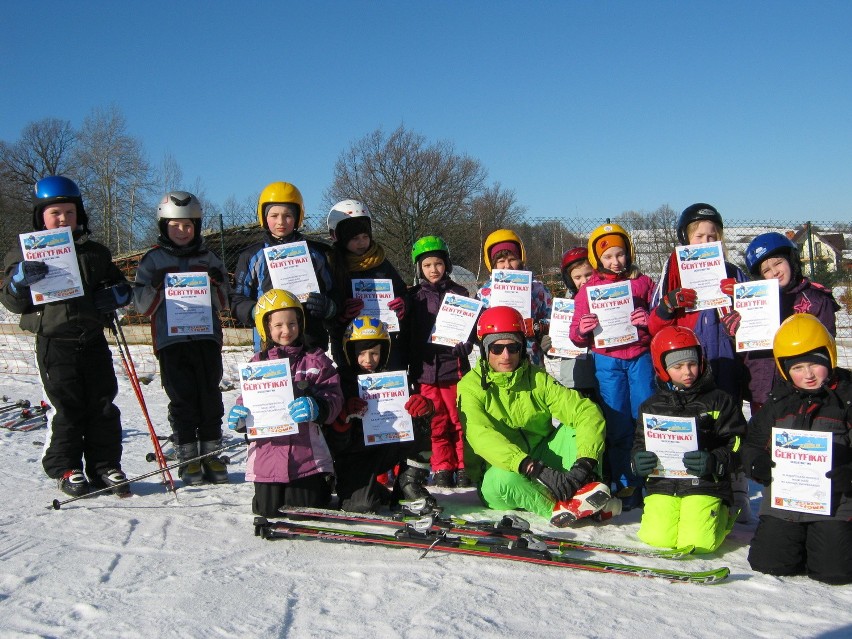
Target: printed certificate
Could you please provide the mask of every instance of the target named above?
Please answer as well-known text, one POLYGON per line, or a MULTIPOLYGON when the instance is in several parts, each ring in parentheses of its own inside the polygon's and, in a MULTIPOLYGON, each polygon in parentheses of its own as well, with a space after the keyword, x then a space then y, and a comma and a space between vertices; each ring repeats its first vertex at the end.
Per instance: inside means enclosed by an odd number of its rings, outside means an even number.
POLYGON ((646 450, 653 452, 658 456, 658 466, 651 473, 650 477, 663 477, 683 479, 694 477, 685 468, 682 460, 684 453, 698 450, 696 421, 694 417, 676 417, 642 413, 646 450))
POLYGON ((48 265, 48 272, 44 278, 30 286, 31 297, 33 304, 42 304, 82 296, 84 292, 72 232, 68 226, 60 228, 29 233, 21 234, 19 239, 25 261, 39 261, 48 265))
POLYGON ((594 330, 594 343, 596 347, 603 348, 623 345, 638 341, 638 332, 636 327, 631 324, 630 316, 634 309, 633 299, 630 284, 626 281, 604 285, 587 287, 586 291, 589 303, 589 312, 597 315, 600 323, 594 330))
POLYGON ((489 307, 502 306, 507 306, 518 310, 524 319, 530 319, 532 315, 532 300, 531 295, 532 273, 528 271, 520 271, 504 269, 496 269, 492 271, 489 307))
POLYGON ((248 439, 256 439, 291 435, 298 432, 298 425, 291 420, 287 407, 294 398, 289 360, 284 359, 251 362, 239 367, 238 372, 242 393, 243 404, 252 412, 246 420, 248 439))
POLYGON ((209 277, 206 273, 188 272, 167 274, 164 280, 164 296, 168 335, 213 335, 213 317, 209 277))
POLYGON ((392 279, 352 279, 353 297, 363 300, 364 306, 362 313, 371 317, 377 318, 386 324, 389 331, 399 332, 399 321, 397 315, 387 306, 394 298, 392 279))
POLYGON ((569 336, 571 320, 574 314, 574 299, 553 297, 549 331, 552 342, 548 355, 567 359, 584 358, 588 353, 588 349, 578 347, 571 341, 569 336))
POLYGON ((775 466, 772 470, 772 482, 769 487, 772 507, 786 510, 821 515, 831 515, 831 479, 824 476, 832 467, 832 433, 824 432, 784 429, 772 427, 771 452, 775 466))
POLYGON ((736 334, 735 340, 737 352, 771 349, 775 333, 780 325, 780 313, 778 280, 770 279, 741 283, 734 285, 734 309, 741 314, 741 322, 736 334))
POLYGON ((404 407, 409 397, 407 374, 404 370, 380 373, 371 373, 358 376, 358 385, 359 395, 368 405, 367 411, 362 420, 364 435, 364 442, 366 446, 406 441, 412 441, 414 436, 412 419, 404 407))
POLYGON ((720 241, 700 244, 676 247, 676 252, 682 287, 694 289, 697 293, 697 302, 695 306, 685 312, 695 312, 711 308, 727 307, 731 305, 731 299, 721 291, 720 282, 727 277, 722 246, 720 241))
POLYGON ((441 303, 429 341, 435 344, 454 346, 461 342, 467 342, 483 306, 482 301, 451 293, 447 293, 441 303))
POLYGON ((306 241, 301 241, 270 247, 264 248, 264 255, 270 275, 273 288, 286 290, 296 296, 301 302, 305 302, 310 292, 321 292, 306 241))

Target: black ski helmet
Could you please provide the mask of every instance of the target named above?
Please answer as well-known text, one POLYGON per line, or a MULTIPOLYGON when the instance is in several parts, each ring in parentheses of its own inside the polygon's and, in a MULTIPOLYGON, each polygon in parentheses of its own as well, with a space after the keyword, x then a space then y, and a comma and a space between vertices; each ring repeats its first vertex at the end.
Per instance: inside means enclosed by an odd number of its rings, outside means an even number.
POLYGON ((688 245, 687 228, 692 222, 701 221, 709 221, 714 223, 720 229, 724 228, 722 218, 716 208, 711 205, 704 203, 696 203, 683 210, 679 218, 677 225, 677 238, 681 245, 688 245))

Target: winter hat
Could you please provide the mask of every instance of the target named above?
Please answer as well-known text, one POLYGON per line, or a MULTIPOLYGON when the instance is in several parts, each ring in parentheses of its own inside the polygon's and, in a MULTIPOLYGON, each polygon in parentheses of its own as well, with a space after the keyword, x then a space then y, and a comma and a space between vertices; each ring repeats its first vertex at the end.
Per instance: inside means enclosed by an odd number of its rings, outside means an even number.
POLYGON ((491 344, 499 340, 503 340, 510 339, 520 344, 523 344, 523 339, 520 333, 508 332, 504 332, 502 333, 493 333, 484 336, 482 341, 484 349, 488 351, 491 344))
POLYGON ((604 234, 597 239, 594 244, 594 250, 595 256, 599 258, 607 249, 614 247, 621 247, 626 253, 627 249, 624 238, 619 234, 604 234))
POLYGON ((801 363, 807 363, 823 365, 830 370, 832 369, 831 362, 828 353, 822 349, 818 349, 813 351, 792 357, 784 358, 782 364, 787 374, 788 380, 790 375, 789 370, 795 365, 801 363))
POLYGON ((510 241, 502 241, 504 242, 499 242, 491 246, 489 255, 492 261, 494 260, 494 256, 501 251, 508 251, 513 254, 516 258, 520 259, 521 252, 520 247, 516 242, 510 241))
POLYGON ((366 217, 354 217, 339 222, 335 230, 336 243, 343 249, 349 241, 356 236, 366 232, 372 240, 372 231, 370 218, 366 217))
POLYGON ((697 363, 700 361, 698 351, 695 347, 689 347, 670 351, 663 356, 663 362, 665 369, 667 369, 682 362, 689 361, 693 361, 697 363))

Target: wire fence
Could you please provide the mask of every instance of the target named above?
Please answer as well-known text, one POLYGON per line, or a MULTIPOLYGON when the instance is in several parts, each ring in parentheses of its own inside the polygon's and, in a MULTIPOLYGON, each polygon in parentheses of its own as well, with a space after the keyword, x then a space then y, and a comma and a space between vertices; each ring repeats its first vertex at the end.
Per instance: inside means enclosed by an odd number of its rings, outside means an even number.
MULTIPOLYGON (((759 233, 777 231, 792 237, 802 248, 806 275, 832 288, 842 308, 837 315, 839 363, 848 368, 852 363, 852 282, 849 277, 852 257, 852 233, 848 233, 849 224, 844 222, 791 223, 764 220, 728 222, 723 232, 728 261, 744 269, 743 254, 750 241, 759 233)), ((579 218, 537 218, 512 227, 525 242, 527 266, 557 297, 565 294, 559 268, 562 254, 571 247, 584 246, 591 231, 608 220, 579 218)), ((482 257, 482 243, 487 231, 468 229, 429 229, 429 233, 442 236, 450 247, 454 280, 468 289, 472 295, 488 276, 482 257)), ((208 247, 220 256, 232 276, 241 250, 265 237, 253 213, 246 212, 243 220, 233 214, 226 225, 221 215, 206 221, 205 237, 208 247)), ((629 231, 633 240, 636 264, 656 282, 677 240, 674 228, 646 228, 641 219, 613 219, 629 231)), ((0 308, 0 371, 17 375, 37 375, 32 338, 17 327, 18 317, 0 308)), ((227 380, 236 379, 236 367, 251 355, 252 328, 239 325, 227 312, 222 315, 224 335, 223 357, 227 380)), ((149 321, 131 305, 122 312, 122 323, 129 343, 137 345, 151 345, 149 321)), ((374 230, 377 241, 383 245, 390 260, 407 282, 415 283, 415 272, 410 257, 410 247, 384 243, 381 225, 376 224, 374 230)), ((157 375, 157 362, 151 349, 134 348, 136 368, 144 383, 157 375)), ((116 261, 132 282, 139 261, 149 247, 144 246, 116 257, 116 261)), ((324 217, 315 216, 305 219, 302 230, 311 239, 329 243, 324 217)))

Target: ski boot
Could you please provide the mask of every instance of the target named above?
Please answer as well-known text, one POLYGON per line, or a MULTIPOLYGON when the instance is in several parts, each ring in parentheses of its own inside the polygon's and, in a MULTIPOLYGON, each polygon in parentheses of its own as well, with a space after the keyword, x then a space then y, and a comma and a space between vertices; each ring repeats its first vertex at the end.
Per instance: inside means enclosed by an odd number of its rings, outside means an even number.
MULTIPOLYGON (((201 465, 203 469, 203 476, 209 483, 219 484, 228 483, 229 479, 227 467, 219 457, 215 455, 211 455, 201 460, 201 465)), ((215 440, 213 441, 204 441, 200 442, 200 451, 201 455, 213 452, 221 448, 222 444, 221 440, 215 440)))
MULTIPOLYGON (((178 474, 180 478, 186 486, 198 485, 203 482, 204 476, 201 461, 195 460, 180 466, 178 474)), ((191 442, 179 445, 175 442, 174 447, 178 461, 182 462, 193 459, 198 457, 199 453, 198 442, 191 442)))
POLYGON ((456 488, 469 488, 473 485, 464 468, 459 468, 456 473, 456 488))
POLYGON ((72 497, 80 497, 89 493, 89 484, 82 470, 78 469, 72 469, 64 472, 57 480, 58 488, 64 493, 72 497))
POLYGON ((456 485, 453 479, 453 471, 449 470, 441 470, 435 472, 433 475, 433 486, 440 488, 452 488, 456 485))
POLYGON ((100 483, 105 487, 111 487, 114 494, 120 497, 130 496, 130 488, 127 483, 127 478, 124 472, 119 467, 114 467, 99 475, 100 483))
POLYGON ((429 476, 429 467, 428 463, 424 464, 413 460, 408 460, 408 466, 403 470, 399 474, 394 485, 394 497, 400 500, 411 501, 424 499, 425 508, 434 510, 437 509, 437 502, 425 487, 429 476))
POLYGON ((580 519, 594 515, 606 506, 611 497, 609 488, 601 482, 592 482, 581 487, 569 501, 557 502, 554 506, 550 523, 557 527, 563 528, 571 525, 580 519))

